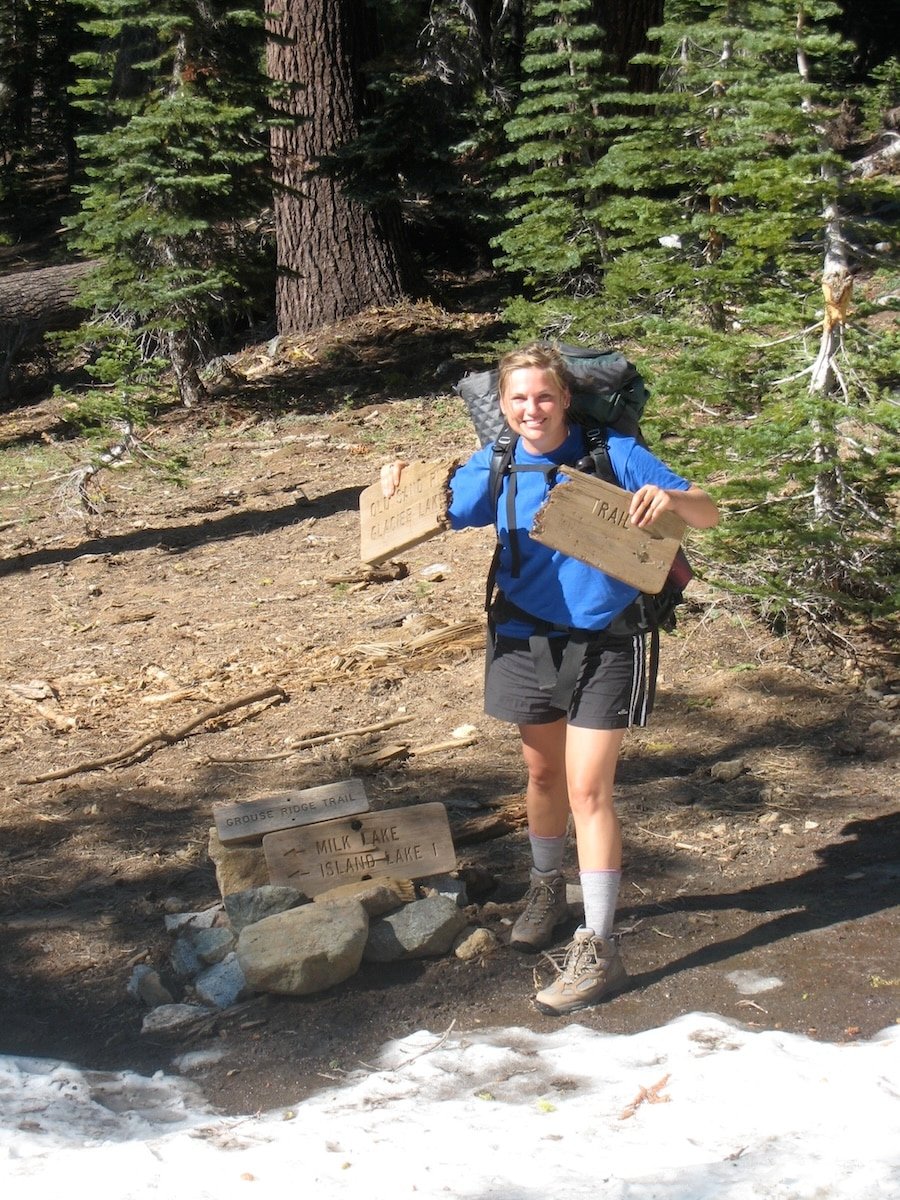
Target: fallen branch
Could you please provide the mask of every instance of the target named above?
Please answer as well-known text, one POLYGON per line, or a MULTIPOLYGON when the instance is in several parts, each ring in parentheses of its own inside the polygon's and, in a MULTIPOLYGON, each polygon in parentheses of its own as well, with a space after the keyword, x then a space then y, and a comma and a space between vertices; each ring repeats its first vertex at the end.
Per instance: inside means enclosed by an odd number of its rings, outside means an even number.
POLYGON ((364 735, 385 730, 414 719, 412 715, 403 715, 358 728, 313 736, 299 740, 288 750, 257 756, 220 758, 208 757, 206 763, 222 765, 244 764, 280 760, 291 756, 303 749, 344 738, 364 735))
POLYGON ((37 776, 18 780, 20 784, 30 785, 56 780, 122 763, 133 758, 143 751, 152 752, 163 745, 170 745, 182 740, 198 726, 221 717, 239 708, 270 699, 287 700, 287 693, 277 685, 223 703, 205 711, 184 725, 174 730, 160 730, 139 739, 117 753, 37 776))
POLYGON ((628 1119, 635 1114, 639 1106, 643 1103, 648 1103, 652 1104, 670 1102, 670 1096, 660 1094, 671 1077, 667 1074, 649 1088, 641 1087, 636 1097, 620 1115, 620 1120, 628 1119))
POLYGON ((676 848, 690 851, 702 854, 705 853, 704 848, 675 840, 673 835, 660 834, 642 826, 636 826, 640 831, 652 837, 669 842, 676 848))
POLYGON ((440 1048, 446 1043, 456 1024, 456 1018, 454 1018, 448 1027, 438 1040, 413 1054, 409 1058, 389 1069, 392 1070, 398 1070, 409 1065, 425 1055, 431 1053, 440 1048))
POLYGON ((418 757, 455 749, 476 744, 479 740, 477 733, 460 738, 454 738, 441 742, 428 744, 417 748, 413 747, 409 750, 410 757, 418 757))
POLYGON ((482 843, 502 837, 524 827, 528 822, 524 803, 516 803, 501 811, 471 818, 452 825, 451 829, 454 843, 457 847, 482 843))

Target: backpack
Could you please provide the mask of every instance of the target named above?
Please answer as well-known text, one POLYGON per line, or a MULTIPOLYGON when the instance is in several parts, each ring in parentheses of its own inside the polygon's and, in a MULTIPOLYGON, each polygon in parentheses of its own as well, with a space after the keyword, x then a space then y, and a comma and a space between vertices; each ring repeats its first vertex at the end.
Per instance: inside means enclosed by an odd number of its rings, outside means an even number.
MULTIPOLYGON (((636 439, 641 445, 646 446, 639 422, 649 395, 639 371, 620 353, 559 344, 555 348, 560 352, 573 379, 570 413, 583 430, 588 453, 572 466, 620 487, 609 455, 606 430, 611 427, 636 439)), ((679 549, 662 589, 657 594, 641 593, 605 632, 624 635, 651 633, 651 648, 648 671, 647 712, 653 708, 659 657, 659 629, 674 630, 677 606, 684 601, 683 592, 694 573, 683 551, 679 549)), ((509 429, 499 407, 498 370, 467 374, 454 388, 465 403, 482 445, 493 442, 490 472, 491 497, 495 508, 498 503, 504 477, 512 472, 516 437, 509 429)), ((539 620, 530 614, 520 614, 535 624, 537 633, 546 637, 551 631, 568 633, 582 647, 553 684, 553 699, 565 708, 576 682, 584 651, 585 632, 539 620)), ((490 618, 495 612, 494 592, 500 550, 498 541, 488 575, 485 604, 490 618)), ((518 548, 512 535, 513 574, 517 574, 518 548)), ((514 483, 507 493, 508 506, 515 509, 514 483)), ((507 613, 516 607, 502 597, 507 613)))
MULTIPOLYGON (((642 441, 639 424, 648 396, 644 380, 634 365, 619 351, 602 351, 560 343, 554 346, 562 355, 573 381, 571 411, 573 416, 588 419, 601 426, 611 426, 642 441)), ((499 371, 494 369, 481 372, 467 373, 454 387, 464 401, 482 446, 495 441, 504 430, 505 422, 499 406, 499 371)))

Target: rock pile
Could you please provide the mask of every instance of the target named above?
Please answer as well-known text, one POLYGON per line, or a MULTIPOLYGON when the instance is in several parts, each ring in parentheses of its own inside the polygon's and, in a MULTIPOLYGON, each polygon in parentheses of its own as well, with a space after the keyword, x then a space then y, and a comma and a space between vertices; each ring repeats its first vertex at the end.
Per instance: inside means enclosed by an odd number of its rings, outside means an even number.
POLYGON ((164 919, 172 940, 167 971, 178 983, 181 998, 177 1001, 154 968, 146 963, 134 967, 128 992, 149 1010, 143 1019, 142 1032, 159 1033, 190 1027, 259 992, 301 996, 326 990, 348 980, 365 961, 382 963, 454 953, 464 961, 479 960, 497 948, 500 941, 490 929, 478 925, 478 907, 469 906, 465 882, 455 874, 416 880, 381 878, 348 883, 317 895, 312 901, 294 888, 269 884, 260 847, 224 847, 213 828, 210 832, 210 851, 223 901, 199 913, 169 913, 164 919))

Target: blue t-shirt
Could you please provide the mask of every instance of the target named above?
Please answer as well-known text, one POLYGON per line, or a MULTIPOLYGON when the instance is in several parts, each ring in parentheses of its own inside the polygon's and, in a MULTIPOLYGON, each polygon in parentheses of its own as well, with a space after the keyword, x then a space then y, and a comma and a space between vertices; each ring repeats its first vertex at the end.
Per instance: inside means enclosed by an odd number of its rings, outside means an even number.
MULTIPOLYGON (((507 513, 507 497, 511 476, 505 475, 496 512, 490 499, 490 467, 493 449, 490 443, 477 452, 452 476, 449 516, 453 529, 497 524, 500 552, 497 574, 497 588, 518 608, 546 621, 579 629, 602 630, 637 597, 637 590, 580 561, 531 539, 529 533, 535 514, 547 498, 553 482, 543 470, 516 471, 515 532, 519 554, 519 573, 512 574, 511 538, 507 513)), ((609 430, 607 443, 611 463, 620 486, 632 492, 649 482, 665 489, 687 490, 691 485, 632 438, 609 430)), ((587 453, 581 429, 572 426, 565 442, 551 454, 535 456, 525 452, 520 438, 514 448, 514 462, 522 466, 549 467, 574 463, 587 453)), ((528 638, 535 628, 513 618, 498 625, 498 631, 514 638, 528 638)))

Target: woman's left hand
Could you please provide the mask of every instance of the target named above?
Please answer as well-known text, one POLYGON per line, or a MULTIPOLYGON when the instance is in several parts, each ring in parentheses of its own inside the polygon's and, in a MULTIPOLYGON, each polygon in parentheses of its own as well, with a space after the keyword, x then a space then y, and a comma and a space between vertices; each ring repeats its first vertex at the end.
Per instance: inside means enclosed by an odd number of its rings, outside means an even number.
POLYGON ((652 524, 665 512, 672 509, 672 499, 667 491, 653 484, 647 484, 638 489, 633 496, 630 507, 629 515, 632 525, 639 527, 646 527, 652 524))
POLYGON ((666 512, 673 512, 689 525, 699 529, 711 528, 718 523, 719 516, 717 506, 705 491, 693 485, 686 490, 666 490, 654 484, 645 484, 634 493, 629 512, 631 523, 637 527, 649 527, 666 512))

